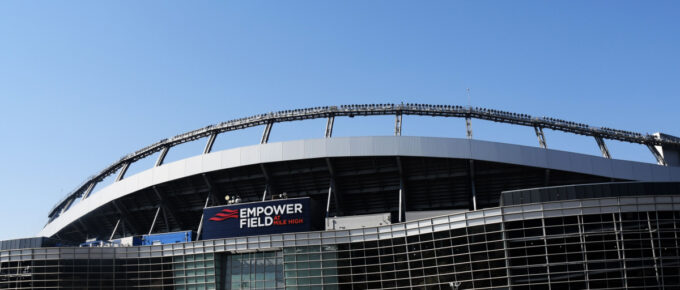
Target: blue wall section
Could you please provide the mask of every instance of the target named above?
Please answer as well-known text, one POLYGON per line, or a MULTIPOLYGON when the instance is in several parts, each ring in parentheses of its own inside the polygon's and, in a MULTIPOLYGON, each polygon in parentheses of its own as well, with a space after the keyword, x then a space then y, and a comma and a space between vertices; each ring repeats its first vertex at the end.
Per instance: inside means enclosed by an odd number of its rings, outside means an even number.
POLYGON ((189 242, 192 241, 192 231, 179 231, 181 232, 161 233, 160 234, 144 235, 142 237, 142 245, 164 244, 169 244, 189 242))

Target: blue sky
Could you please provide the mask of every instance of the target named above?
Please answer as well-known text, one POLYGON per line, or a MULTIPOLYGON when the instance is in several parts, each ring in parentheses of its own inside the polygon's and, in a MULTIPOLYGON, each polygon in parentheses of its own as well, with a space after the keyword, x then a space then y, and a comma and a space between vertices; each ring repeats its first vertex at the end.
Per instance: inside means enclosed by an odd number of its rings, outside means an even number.
MULTIPOLYGON (((678 110, 680 103, 680 3, 669 1, 648 2, 638 1, 464 1, 307 1, 191 1, 116 1, 108 4, 100 1, 1 1, 0 10, 0 240, 35 235, 46 222, 46 214, 53 204, 85 179, 126 154, 166 137, 215 123, 269 111, 335 104, 407 102, 468 105, 464 89, 471 88, 471 105, 577 121, 594 125, 649 133, 659 131, 680 136, 678 110)), ((462 119, 404 118, 404 134, 461 137, 466 133, 462 119)), ((474 121, 475 138, 536 146, 536 138, 531 129, 474 121)), ((392 117, 364 119, 336 119, 336 135, 389 135, 393 131, 392 117)), ((271 141, 321 137, 324 123, 320 120, 276 126, 271 141)), ((593 139, 546 131, 548 147, 597 155, 598 150, 593 139)), ((615 158, 654 161, 644 147, 610 141, 610 150, 615 158)), ((218 137, 217 149, 257 143, 261 128, 218 137)), ((182 158, 200 152, 203 143, 179 147, 169 158, 182 158)))

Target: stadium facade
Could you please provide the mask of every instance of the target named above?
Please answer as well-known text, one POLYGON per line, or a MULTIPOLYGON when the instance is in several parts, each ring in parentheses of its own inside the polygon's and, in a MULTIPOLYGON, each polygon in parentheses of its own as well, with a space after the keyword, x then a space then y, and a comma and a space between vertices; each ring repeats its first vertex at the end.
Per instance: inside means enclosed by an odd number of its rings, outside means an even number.
POLYGON ((90 178, 56 204, 38 238, 3 241, 0 245, 0 289, 114 289, 121 288, 176 289, 613 289, 680 289, 680 139, 664 134, 647 135, 566 121, 486 109, 443 105, 381 104, 323 107, 276 112, 226 122, 165 139, 126 156, 90 178), (401 136, 402 115, 465 118, 468 139, 401 136), (537 148, 472 139, 473 118, 530 127, 539 139, 537 148), (335 117, 395 115, 394 136, 366 137, 332 137, 335 117), (326 118, 325 138, 268 143, 269 135, 276 122, 326 118), (594 137, 603 157, 549 149, 542 130, 549 129, 594 137), (217 134, 262 125, 264 129, 260 144, 212 152, 217 134), (604 140, 616 140, 647 146, 658 164, 612 159, 604 140), (177 144, 207 139, 203 154, 165 164, 165 155, 177 144), (154 167, 130 176, 124 175, 131 164, 158 152, 154 167), (110 175, 116 181, 95 191, 96 185, 110 175))

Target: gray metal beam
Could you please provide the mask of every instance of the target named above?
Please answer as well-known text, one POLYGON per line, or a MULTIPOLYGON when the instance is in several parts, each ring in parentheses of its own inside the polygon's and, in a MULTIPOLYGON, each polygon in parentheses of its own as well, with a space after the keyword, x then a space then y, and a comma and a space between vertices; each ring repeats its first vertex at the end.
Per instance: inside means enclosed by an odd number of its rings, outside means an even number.
POLYGON ((327 218, 329 217, 330 207, 332 197, 332 193, 334 189, 335 183, 334 178, 331 177, 329 186, 328 191, 327 201, 326 208, 326 213, 325 217, 327 218))
POLYGON ((153 231, 155 225, 161 209, 161 206, 158 206, 156 212, 154 216, 154 218, 150 227, 148 234, 151 235, 153 231))
POLYGON ((161 150, 157 160, 155 164, 155 167, 161 166, 162 165, 167 154, 170 148, 168 145, 161 150))
POLYGON ((395 124, 395 136, 401 136, 402 126, 402 115, 401 113, 397 113, 396 115, 395 124))
POLYGON ((265 201, 266 199, 267 194, 272 195, 274 194, 272 189, 273 185, 272 186, 273 181, 269 173, 264 164, 260 164, 260 167, 262 171, 263 175, 265 179, 265 187, 263 192, 262 201, 265 201))
POLYGON ((543 129, 542 127, 534 126, 535 132, 537 136, 539 142, 539 146, 542 148, 546 149, 547 147, 547 143, 546 143, 544 134, 543 129))
POLYGON ((611 159, 611 156, 603 138, 600 136, 594 136, 595 139, 601 151, 603 157, 609 159, 611 159))
POLYGON ((117 221, 117 222, 110 236, 109 240, 112 240, 114 237, 120 223, 121 219, 119 218, 117 221))
POLYGON ((332 190, 334 194, 334 198, 335 212, 336 216, 342 216, 341 199, 342 197, 339 191, 335 182, 335 171, 331 161, 329 157, 325 159, 328 169, 328 170, 330 177, 330 184, 332 188, 332 190))
POLYGON ((66 204, 65 204, 60 212, 60 214, 62 214, 68 210, 75 200, 75 196, 74 198, 69 199, 66 204))
POLYGON ((266 123, 261 140, 260 144, 265 144, 268 142, 270 135, 271 130, 274 123, 275 122, 271 121, 266 123))
POLYGON ((203 153, 204 154, 210 153, 211 151, 217 135, 219 133, 214 133, 210 135, 205 147, 203 153))
MULTIPOLYGON (((200 240, 200 237, 202 233, 202 230, 204 217, 202 214, 201 217, 197 230, 197 240, 200 240)), ((208 195, 205 202, 204 209, 207 208, 210 199, 210 195, 208 195)))
POLYGON ((469 180, 471 190, 470 194, 471 194, 470 198, 471 200, 472 206, 471 210, 477 210, 476 192, 475 183, 475 175, 474 162, 473 160, 469 160, 468 166, 469 180))
POLYGON ((405 220, 406 204, 406 188, 405 186, 403 165, 402 164, 401 159, 398 155, 396 158, 399 175, 399 180, 398 203, 398 221, 401 222, 407 221, 405 220))
POLYGON ((471 123, 471 119, 470 117, 466 117, 465 119, 466 123, 466 135, 468 139, 472 139, 473 134, 472 132, 471 123))
POLYGON ((129 163, 125 163, 121 168, 117 176, 115 182, 119 181, 123 179, 126 172, 129 167, 130 163, 128 162, 129 163))
POLYGON ((87 188, 83 194, 82 198, 84 201, 84 199, 88 198, 95 186, 98 182, 96 181, 91 181, 87 188))
POLYGON ((658 165, 667 166, 667 164, 662 154, 657 150, 656 146, 647 144, 648 149, 649 149, 655 158, 657 162, 658 165))
POLYGON ((334 124, 334 115, 332 115, 327 118, 327 122, 325 132, 325 138, 331 138, 334 124))

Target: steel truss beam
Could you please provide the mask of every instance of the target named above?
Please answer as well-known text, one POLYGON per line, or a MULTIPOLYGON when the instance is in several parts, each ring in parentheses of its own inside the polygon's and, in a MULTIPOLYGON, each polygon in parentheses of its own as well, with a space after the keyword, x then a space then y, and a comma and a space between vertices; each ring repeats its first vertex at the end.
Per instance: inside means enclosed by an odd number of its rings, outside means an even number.
POLYGON ((260 144, 265 144, 268 142, 270 135, 271 130, 274 123, 274 121, 270 121, 268 122, 267 122, 264 130, 263 133, 260 144))
POLYGON ((402 115, 401 113, 397 113, 396 115, 395 124, 395 136, 401 136, 402 128, 402 115))
POLYGON ((536 126, 534 128, 539 142, 539 146, 542 148, 546 149, 547 148, 547 144, 545 140, 545 137, 543 132, 543 128, 536 126))
POLYGON ((155 167, 161 166, 163 164, 165 157, 166 157, 170 147, 168 146, 166 146, 162 148, 157 160, 155 164, 155 167))
POLYGON ((333 129, 334 121, 335 118, 334 115, 330 115, 327 120, 326 128, 325 133, 325 138, 329 138, 332 137, 332 133, 333 129))
MULTIPOLYGON (((166 138, 123 157, 97 174, 92 176, 56 204, 50 212, 49 217, 55 215, 62 206, 72 196, 80 196, 91 182, 98 182, 120 169, 124 164, 133 162, 160 151, 162 152, 157 165, 162 164, 163 151, 167 151, 170 147, 195 140, 215 134, 263 125, 266 125, 261 143, 266 143, 269 138, 269 133, 274 123, 301 120, 342 116, 352 117, 357 116, 392 115, 400 114, 426 116, 466 118, 467 124, 473 118, 524 126, 537 127, 577 134, 646 145, 668 146, 675 148, 680 147, 680 138, 669 136, 657 136, 607 128, 593 127, 585 124, 546 117, 535 117, 525 114, 520 114, 491 109, 466 107, 453 105, 403 104, 369 104, 367 105, 350 105, 319 107, 291 110, 261 114, 229 121, 184 133, 171 138, 166 138)), ((472 137, 471 127, 468 127, 468 138, 472 137)))
POLYGON ((219 133, 215 133, 211 134, 208 140, 204 149, 203 154, 207 154, 211 152, 211 151, 217 135, 219 133))
POLYGON ((603 157, 609 159, 611 159, 611 156, 603 138, 599 136, 596 136, 594 137, 601 151, 603 157))
POLYGON ((667 166, 667 164, 662 154, 657 150, 656 146, 652 145, 647 145, 648 148, 653 155, 657 161, 657 164, 660 165, 667 166))

